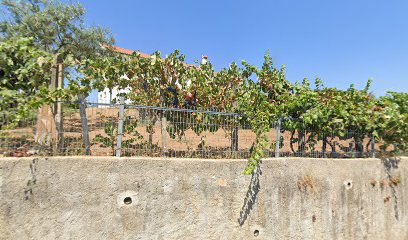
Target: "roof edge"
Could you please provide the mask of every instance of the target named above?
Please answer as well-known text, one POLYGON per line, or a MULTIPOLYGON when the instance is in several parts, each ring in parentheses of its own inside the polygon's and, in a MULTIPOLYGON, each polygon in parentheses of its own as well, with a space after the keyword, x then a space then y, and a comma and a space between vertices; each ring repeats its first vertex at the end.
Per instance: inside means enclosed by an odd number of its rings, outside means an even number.
MULTIPOLYGON (((128 55, 134 54, 133 53, 136 51, 128 49, 116 46, 113 46, 104 44, 102 47, 112 50, 112 51, 128 55)), ((149 54, 147 54, 139 51, 141 57, 145 58, 149 58, 152 56, 149 54)), ((194 67, 199 68, 199 67, 193 64, 188 64, 183 62, 183 66, 184 65, 188 67, 194 67)))

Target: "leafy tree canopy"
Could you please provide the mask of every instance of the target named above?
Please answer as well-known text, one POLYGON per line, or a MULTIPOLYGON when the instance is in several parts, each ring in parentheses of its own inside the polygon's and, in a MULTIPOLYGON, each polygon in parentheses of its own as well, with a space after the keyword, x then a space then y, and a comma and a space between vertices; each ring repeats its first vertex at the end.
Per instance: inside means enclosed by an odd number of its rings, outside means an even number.
POLYGON ((35 109, 39 107, 50 99, 48 88, 48 82, 49 68, 52 58, 51 54, 39 49, 37 45, 33 43, 33 38, 20 38, 12 38, 0 43, 0 112, 4 113, 8 113, 12 112, 12 116, 18 120, 27 115, 30 109, 35 109))
MULTIPOLYGON (((24 110, 35 109, 44 103, 54 101, 56 94, 61 95, 63 91, 48 89, 51 78, 51 68, 55 66, 55 61, 58 56, 58 62, 73 66, 86 59, 97 58, 107 51, 101 51, 101 44, 113 44, 113 38, 108 30, 100 27, 86 27, 84 21, 85 10, 79 3, 65 4, 56 0, 27 0, 23 1, 1 0, 1 6, 5 13, 0 22, 0 35, 1 45, 0 50, 1 58, 0 62, 1 84, 0 98, 2 99, 1 111, 7 111, 13 114, 17 112, 24 114, 24 110), (31 102, 34 104, 22 104, 31 102)), ((24 115, 13 115, 18 119, 24 115)))
POLYGON ((53 54, 59 54, 65 57, 72 57, 76 59, 92 58, 100 49, 100 44, 112 44, 114 40, 109 30, 101 27, 89 27, 85 26, 84 19, 85 10, 83 6, 78 3, 66 4, 56 0, 28 0, 22 1, 2 0, 1 5, 6 9, 6 15, 3 21, 0 22, 0 35, 3 39, 7 39, 15 37, 32 37, 34 42, 46 51, 53 54))

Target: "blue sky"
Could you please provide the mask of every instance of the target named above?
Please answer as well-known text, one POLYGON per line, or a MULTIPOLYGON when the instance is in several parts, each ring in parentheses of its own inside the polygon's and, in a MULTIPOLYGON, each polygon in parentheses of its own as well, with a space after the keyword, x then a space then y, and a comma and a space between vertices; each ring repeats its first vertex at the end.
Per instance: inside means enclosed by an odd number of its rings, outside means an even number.
POLYGON ((244 59, 248 62, 260 66, 263 60, 263 54, 269 49, 274 60, 275 66, 286 65, 287 78, 292 82, 308 77, 311 81, 318 77, 322 78, 327 86, 345 89, 353 82, 361 89, 369 78, 373 79, 372 91, 377 95, 383 95, 387 90, 408 92, 408 1, 373 1, 359 0, 325 1, 321 0, 243 1, 211 1, 178 1, 92 0, 81 0, 87 11, 86 20, 89 25, 101 25, 111 29, 119 46, 148 53, 160 50, 164 55, 178 49, 187 56, 186 61, 191 63, 206 53, 217 69, 228 66, 232 61, 239 62, 244 59))

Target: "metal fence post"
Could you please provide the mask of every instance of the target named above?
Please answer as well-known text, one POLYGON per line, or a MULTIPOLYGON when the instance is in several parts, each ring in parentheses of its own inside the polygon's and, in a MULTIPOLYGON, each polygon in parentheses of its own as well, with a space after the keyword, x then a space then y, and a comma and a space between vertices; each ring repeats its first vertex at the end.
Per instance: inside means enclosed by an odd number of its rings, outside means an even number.
POLYGON ((166 112, 164 111, 162 112, 161 125, 162 143, 163 156, 167 156, 167 123, 166 112))
POLYGON ((280 133, 281 129, 281 118, 278 118, 276 129, 276 136, 275 153, 275 157, 278 158, 280 154, 280 141, 281 135, 280 137, 281 131, 280 133))
POLYGON ((238 130, 239 130, 238 125, 239 124, 237 115, 235 115, 234 118, 231 131, 231 151, 233 152, 237 152, 238 150, 238 139, 239 141, 238 130))
POLYGON ((116 153, 116 157, 121 157, 121 149, 123 132, 123 128, 124 112, 124 98, 122 95, 119 99, 120 103, 119 110, 119 118, 118 125, 117 140, 116 153))
POLYGON ((80 112, 80 114, 82 129, 83 141, 86 151, 86 155, 90 155, 90 148, 89 131, 87 118, 86 111, 86 107, 85 98, 83 94, 82 94, 78 96, 80 112))
POLYGON ((371 157, 374 158, 375 158, 375 138, 373 134, 371 136, 371 146, 372 150, 371 157))
MULTIPOLYGON (((64 150, 64 140, 63 119, 63 104, 60 97, 59 99, 58 97, 57 106, 57 110, 55 118, 58 135, 58 146, 61 152, 64 150)), ((58 65, 57 86, 58 89, 63 89, 63 85, 64 77, 63 72, 64 74, 64 69, 63 67, 62 60, 59 55, 57 58, 58 65)))

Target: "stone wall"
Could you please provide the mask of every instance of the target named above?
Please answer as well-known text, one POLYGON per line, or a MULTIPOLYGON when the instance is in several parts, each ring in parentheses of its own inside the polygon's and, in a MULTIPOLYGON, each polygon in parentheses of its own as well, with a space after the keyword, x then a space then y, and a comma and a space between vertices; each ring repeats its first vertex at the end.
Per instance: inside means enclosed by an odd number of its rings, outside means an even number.
POLYGON ((259 171, 252 176, 241 175, 247 160, 159 159, 155 158, 69 157, 47 158, 0 158, 0 239, 408 239, 408 158, 386 161, 375 159, 319 159, 285 158, 264 160, 259 171))

